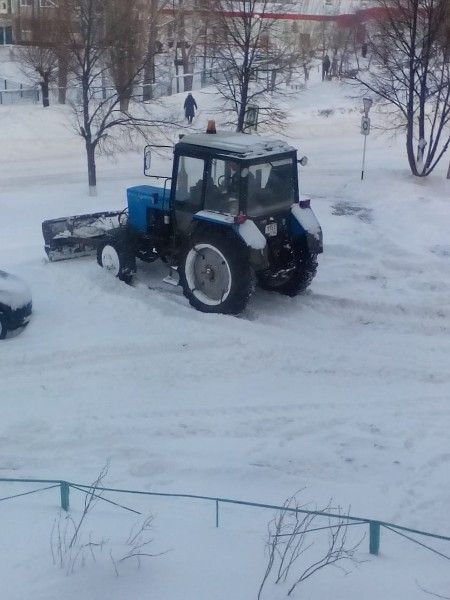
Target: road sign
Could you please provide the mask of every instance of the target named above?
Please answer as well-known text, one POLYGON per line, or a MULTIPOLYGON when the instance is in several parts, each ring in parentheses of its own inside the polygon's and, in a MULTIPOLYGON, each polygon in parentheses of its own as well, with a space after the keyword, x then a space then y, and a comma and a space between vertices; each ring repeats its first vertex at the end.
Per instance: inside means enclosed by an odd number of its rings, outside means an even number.
POLYGON ((252 130, 256 131, 258 126, 259 114, 259 107, 255 105, 248 105, 245 115, 245 122, 244 124, 245 130, 252 130))
POLYGON ((363 116, 361 120, 361 134, 367 136, 370 134, 371 125, 371 121, 369 117, 367 117, 363 116))

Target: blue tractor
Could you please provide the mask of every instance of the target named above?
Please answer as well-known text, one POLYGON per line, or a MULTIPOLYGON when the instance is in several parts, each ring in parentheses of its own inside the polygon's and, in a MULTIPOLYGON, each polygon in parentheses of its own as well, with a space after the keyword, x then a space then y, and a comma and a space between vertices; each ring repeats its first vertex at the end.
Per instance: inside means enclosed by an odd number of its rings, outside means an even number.
POLYGON ((151 154, 153 146, 147 146, 145 153, 145 174, 164 184, 159 186, 143 185, 127 189, 128 208, 121 212, 99 213, 46 221, 43 225, 46 251, 51 261, 96 252, 98 264, 129 284, 137 268, 137 259, 147 262, 163 260, 178 278, 178 282, 191 305, 200 311, 233 314, 239 314, 245 307, 257 282, 262 288, 293 296, 305 290, 311 282, 317 270, 317 257, 323 250, 321 228, 310 206, 310 201, 299 199, 297 163, 305 164, 306 160, 297 160, 297 150, 283 142, 241 133, 221 132, 185 135, 173 148, 174 155, 172 176, 151 175, 151 154))

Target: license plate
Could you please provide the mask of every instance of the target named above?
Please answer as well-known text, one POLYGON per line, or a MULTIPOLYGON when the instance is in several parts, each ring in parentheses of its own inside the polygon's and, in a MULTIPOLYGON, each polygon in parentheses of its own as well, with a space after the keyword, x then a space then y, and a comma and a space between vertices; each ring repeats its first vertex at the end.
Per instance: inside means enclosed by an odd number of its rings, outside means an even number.
POLYGON ((266 225, 265 230, 265 234, 272 237, 277 235, 277 223, 270 223, 266 225))

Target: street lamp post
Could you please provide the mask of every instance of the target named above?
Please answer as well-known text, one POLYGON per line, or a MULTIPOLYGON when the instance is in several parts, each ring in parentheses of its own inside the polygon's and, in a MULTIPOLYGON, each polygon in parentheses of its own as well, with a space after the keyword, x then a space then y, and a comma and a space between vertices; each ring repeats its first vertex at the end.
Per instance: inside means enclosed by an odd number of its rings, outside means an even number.
POLYGON ((367 138, 370 133, 371 121, 369 115, 369 113, 373 103, 373 99, 364 96, 363 101, 364 111, 364 115, 361 121, 361 133, 364 137, 363 158, 362 163, 361 180, 364 180, 365 164, 366 154, 366 150, 367 138))

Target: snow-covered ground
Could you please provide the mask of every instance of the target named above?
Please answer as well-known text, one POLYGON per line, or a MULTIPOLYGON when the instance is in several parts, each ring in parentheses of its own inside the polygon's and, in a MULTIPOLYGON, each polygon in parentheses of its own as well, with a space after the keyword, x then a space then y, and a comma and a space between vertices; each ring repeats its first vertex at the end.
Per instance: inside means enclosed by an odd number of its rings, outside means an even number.
MULTIPOLYGON (((49 264, 44 255, 40 226, 43 219, 125 206, 125 187, 143 183, 141 154, 131 153, 99 161, 99 197, 87 196, 82 143, 72 132, 65 107, 0 106, 0 267, 26 279, 33 289, 34 316, 26 331, 0 344, 1 450, 0 474, 5 477, 62 478, 89 484, 109 460, 107 485, 167 492, 184 492, 279 504, 300 488, 302 501, 310 506, 339 505, 357 515, 387 520, 449 535, 446 517, 450 493, 450 304, 449 181, 445 180, 445 164, 429 180, 415 180, 408 172, 401 139, 392 140, 375 131, 369 139, 365 182, 360 180, 362 141, 359 102, 349 97, 354 91, 336 83, 315 82, 291 99, 287 138, 309 157, 309 165, 301 170, 302 193, 309 195, 324 231, 325 251, 309 293, 293 299, 258 290, 241 318, 201 314, 191 308, 179 289, 163 285, 164 266, 140 264, 135 286, 129 287, 103 273, 92 258, 49 264)), ((264 538, 271 511, 234 507, 223 508, 220 529, 214 527, 214 505, 197 502, 120 497, 115 500, 155 515, 152 552, 171 552, 143 562, 140 570, 126 560, 117 579, 108 550, 69 577, 51 563, 50 532, 57 512, 58 490, 0 504, 2 597, 6 600, 29 598, 139 599, 172 600, 180 597, 217 600, 255 598, 264 569, 264 538)), ((417 583, 449 596, 448 562, 386 532, 382 537, 381 556, 364 562, 348 576, 333 570, 311 579, 297 593, 297 598, 387 598, 396 600, 425 598, 417 583)), ((117 559, 135 516, 102 503, 90 517, 89 532, 109 539, 117 559)), ((195 95, 201 111, 193 125, 202 129, 221 104, 214 94, 199 91, 195 95)), ((0 497, 30 488, 1 485, 0 497)), ((280 590, 268 588, 266 598, 284 598, 280 590)), ((168 106, 182 108, 183 96, 169 99, 168 106)), ((368 560, 367 539, 362 543, 359 559, 368 560)), ((169 157, 158 165, 169 174, 169 157)), ((72 491, 75 515, 80 505, 72 491)), ((450 547, 435 545, 449 555, 450 547)))

